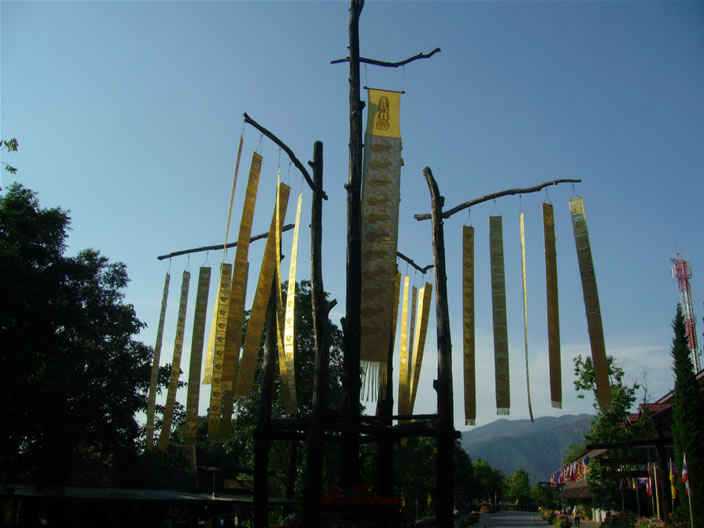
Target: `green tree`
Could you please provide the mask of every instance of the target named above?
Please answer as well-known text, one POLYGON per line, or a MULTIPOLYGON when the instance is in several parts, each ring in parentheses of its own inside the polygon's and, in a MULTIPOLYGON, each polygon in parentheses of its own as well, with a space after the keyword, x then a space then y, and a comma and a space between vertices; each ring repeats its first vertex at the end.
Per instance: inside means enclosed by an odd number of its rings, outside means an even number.
POLYGON ((493 468, 484 460, 480 458, 472 464, 474 477, 475 486, 472 498, 481 501, 488 501, 493 503, 497 503, 503 499, 505 488, 505 478, 502 472, 493 468))
POLYGON ((7 482, 27 480, 41 487, 62 486, 80 467, 80 455, 89 453, 111 461, 115 477, 122 475, 137 451, 140 429, 134 414, 145 408, 152 350, 133 338, 142 327, 132 306, 123 302, 123 291, 128 281, 125 264, 110 262, 96 250, 84 250, 74 257, 65 256, 69 214, 59 208, 41 209, 35 192, 13 183, 0 199, 0 350, 0 419, 4 431, 0 438, 0 480, 7 482))
POLYGON ((522 509, 526 509, 531 500, 531 491, 528 473, 525 469, 521 468, 508 477, 506 479, 506 488, 507 498, 518 505, 522 509))
MULTIPOLYGON (((701 450, 704 443, 704 405, 700 399, 686 333, 684 318, 679 306, 673 323, 674 337, 671 351, 675 378, 672 426, 674 454, 680 476, 682 472, 683 455, 686 453, 694 520, 695 527, 704 525, 704 455, 701 450)), ((689 520, 689 506, 683 482, 678 478, 679 510, 682 518, 689 520)))

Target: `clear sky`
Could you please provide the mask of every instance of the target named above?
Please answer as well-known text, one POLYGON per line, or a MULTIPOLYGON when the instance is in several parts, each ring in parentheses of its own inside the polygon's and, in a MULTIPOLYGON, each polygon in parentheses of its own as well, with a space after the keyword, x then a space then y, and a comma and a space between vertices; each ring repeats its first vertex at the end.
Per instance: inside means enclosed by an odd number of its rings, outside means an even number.
MULTIPOLYGON (((693 266, 693 290, 704 300, 704 254, 700 208, 704 173, 704 3, 688 2, 369 2, 363 10, 360 26, 361 55, 394 62, 440 46, 442 53, 396 70, 362 66, 363 85, 406 92, 401 103, 403 154, 399 249, 422 265, 433 262, 429 222, 414 221, 413 214, 430 211, 430 198, 421 168, 431 166, 448 206, 504 189, 532 186, 555 178, 581 178, 582 184, 553 187, 547 192, 556 214, 564 409, 551 409, 547 373, 547 343, 541 193, 496 200, 445 221, 453 354, 456 428, 463 429, 461 294, 461 227, 468 223, 476 228, 476 318, 479 425, 495 420, 488 230, 488 216, 502 214, 504 226, 512 401, 511 418, 527 418, 518 216, 522 209, 526 216, 529 348, 532 401, 536 416, 592 411, 591 402, 578 400, 572 386, 572 357, 589 354, 587 327, 568 205, 573 192, 584 198, 601 303, 607 351, 623 365, 630 380, 646 375, 650 397, 658 397, 672 387, 670 348, 678 291, 668 269, 677 250, 693 266)), ((165 271, 171 270, 172 281, 161 361, 171 361, 181 271, 192 271, 190 302, 194 305, 197 268, 207 261, 216 270, 222 258, 221 251, 157 261, 158 254, 223 242, 238 140, 244 129, 244 153, 232 216, 238 221, 251 153, 258 148, 264 159, 253 234, 269 229, 278 166, 294 197, 304 192, 303 227, 310 222, 310 191, 280 150, 241 119, 245 111, 284 140, 304 162, 311 158, 313 141, 322 139, 325 151, 324 286, 338 302, 333 321, 345 314, 346 183, 348 168, 348 66, 329 63, 347 55, 348 4, 343 2, 17 2, 1 1, 0 136, 19 138, 20 151, 1 158, 19 169, 14 177, 2 170, 2 187, 15 180, 38 192, 43 206, 69 208, 73 220, 68 253, 91 247, 127 264, 131 282, 125 294, 147 326, 140 338, 154 345, 165 271)), ((437 371, 433 303, 416 412, 434 412, 436 404, 432 383, 437 371)), ((309 278, 309 235, 302 229, 298 278, 309 278)), ((263 242, 250 248, 252 275, 258 274, 263 242)), ((187 370, 193 310, 190 306, 182 366, 187 370)), ((702 340, 702 302, 697 300, 698 334, 702 340)), ((201 411, 208 405, 209 386, 201 391, 201 411)), ((424 278, 410 270, 412 280, 420 287, 424 278)), ((286 221, 291 223, 295 209, 290 205, 286 221)), ((257 279, 251 278, 248 304, 257 279)))

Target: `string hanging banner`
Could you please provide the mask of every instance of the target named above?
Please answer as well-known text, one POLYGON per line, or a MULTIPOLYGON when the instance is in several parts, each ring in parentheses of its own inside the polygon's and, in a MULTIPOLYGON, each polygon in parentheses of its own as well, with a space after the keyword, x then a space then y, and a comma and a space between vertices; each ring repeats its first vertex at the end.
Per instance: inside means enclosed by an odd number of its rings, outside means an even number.
POLYGON ((201 267, 198 280, 195 310, 191 346, 188 380, 188 386, 184 438, 187 443, 195 443, 197 433, 201 372, 207 312, 211 273, 211 267, 201 267))
POLYGON ((597 392, 597 399, 600 405, 607 406, 611 403, 611 392, 609 380, 602 322, 598 292, 584 207, 582 198, 575 198, 569 202, 582 284, 585 307, 597 392))
POLYGON ((401 317, 401 334, 399 386, 398 393, 398 415, 405 415, 409 414, 410 393, 409 392, 409 374, 408 370, 409 360, 408 353, 409 349, 408 344, 408 319, 409 297, 409 285, 410 277, 406 275, 403 281, 403 295, 401 317))
POLYGON ((220 282, 218 290, 218 309, 214 316, 216 323, 216 333, 213 360, 211 391, 208 419, 208 434, 211 438, 219 435, 222 400, 222 372, 226 330, 229 307, 231 282, 232 264, 222 263, 220 271, 220 282))
POLYGON ((432 294, 432 283, 426 283, 420 290, 419 295, 417 315, 418 325, 417 332, 414 338, 412 355, 413 361, 411 380, 411 392, 409 410, 410 415, 413 411, 421 372, 423 355, 429 317, 432 294))
POLYGON ((490 244, 491 280, 492 286, 492 304, 494 343, 495 387, 497 414, 502 415, 509 415, 510 405, 509 355, 508 348, 506 302, 502 222, 502 216, 489 216, 490 244))
POLYGON ((524 333, 525 355, 526 382, 529 414, 531 421, 534 421, 532 408, 530 388, 529 367, 528 342, 528 333, 527 326, 528 322, 527 303, 527 288, 525 238, 525 223, 524 214, 522 211, 519 218, 520 228, 521 256, 522 264, 523 307, 524 311, 524 333))
POLYGON ((154 353, 149 388, 147 413, 146 432, 146 448, 150 450, 153 446, 154 432, 154 416, 155 412, 160 356, 162 345, 165 320, 170 280, 170 275, 167 271, 165 279, 162 297, 161 309, 158 326, 156 342, 154 349, 154 353))
POLYGON ((562 409, 561 361, 558 290, 554 219, 552 204, 543 203, 543 218, 546 276, 547 315, 548 331, 549 371, 551 401, 552 407, 562 409))
POLYGON ((474 228, 469 226, 463 226, 463 322, 464 390, 465 425, 476 425, 476 382, 475 359, 475 315, 474 292, 474 228))
POLYGON ((399 113, 401 93, 396 92, 368 89, 369 98, 362 181, 361 216, 361 249, 362 269, 360 339, 362 370, 364 377, 362 392, 370 393, 370 384, 376 384, 379 379, 385 379, 386 361, 391 329, 389 323, 392 316, 398 233, 398 222, 400 195, 401 141, 399 113))

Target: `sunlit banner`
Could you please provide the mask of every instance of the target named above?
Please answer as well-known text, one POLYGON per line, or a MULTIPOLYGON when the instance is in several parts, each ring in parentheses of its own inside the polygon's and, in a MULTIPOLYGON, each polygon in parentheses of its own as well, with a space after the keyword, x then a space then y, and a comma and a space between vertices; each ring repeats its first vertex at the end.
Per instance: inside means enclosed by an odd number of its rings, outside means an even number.
POLYGON ((401 339, 399 375, 398 404, 398 415, 409 415, 409 409, 410 401, 408 364, 409 366, 408 325, 409 289, 410 276, 406 275, 403 281, 403 295, 401 317, 401 339))
POLYGON ((465 425, 476 425, 476 399, 475 342, 474 265, 474 228, 470 226, 463 226, 463 327, 464 395, 465 425))
POLYGON ((547 312, 548 334, 549 366, 550 390, 552 407, 562 409, 561 361, 558 290, 554 219, 552 204, 543 203, 543 215, 546 279, 547 312))
POLYGON ((207 313, 207 309, 211 275, 211 267, 201 267, 199 273, 191 346, 188 380, 188 384, 184 438, 187 443, 195 443, 197 432, 201 370, 207 313))
POLYGON ((522 280, 524 327, 525 361, 528 408, 531 421, 534 421, 531 399, 529 369, 528 338, 528 331, 527 327, 528 323, 527 294, 527 290, 525 238, 525 218, 522 211, 519 218, 520 228, 521 256, 522 260, 522 280))
POLYGON ((490 216, 489 220, 492 297, 493 330, 494 336, 495 391, 497 411, 497 415, 508 415, 510 408, 510 391, 506 304, 503 242, 502 223, 502 216, 490 216))
POLYGON ((582 285, 594 369, 598 403, 603 406, 608 406, 611 401, 611 392, 608 374, 608 370, 598 292, 583 201, 581 197, 569 201, 582 285))
POLYGON ((154 349, 153 361, 151 373, 148 400, 145 444, 147 449, 152 449, 154 440, 154 416, 155 412, 160 356, 162 345, 165 320, 170 280, 170 275, 167 271, 165 278, 156 341, 154 349))
POLYGON ((411 379, 411 398, 409 408, 410 413, 412 415, 416 398, 422 365, 423 356, 432 295, 432 284, 426 283, 420 290, 419 295, 417 315, 418 326, 416 330, 416 334, 414 339, 412 356, 413 360, 411 379))
POLYGON ((183 271, 182 282, 176 333, 174 343, 174 348, 171 365, 171 370, 165 407, 159 441, 159 448, 163 450, 167 448, 170 435, 179 376, 180 374, 180 366, 183 344, 190 277, 189 271, 183 271))
POLYGON ((230 296, 232 265, 228 263, 221 263, 220 282, 218 290, 218 310, 214 315, 217 321, 215 342, 213 358, 213 366, 211 386, 211 393, 208 417, 208 436, 217 437, 220 431, 220 423, 223 391, 222 382, 222 373, 225 344, 225 338, 228 315, 230 296))

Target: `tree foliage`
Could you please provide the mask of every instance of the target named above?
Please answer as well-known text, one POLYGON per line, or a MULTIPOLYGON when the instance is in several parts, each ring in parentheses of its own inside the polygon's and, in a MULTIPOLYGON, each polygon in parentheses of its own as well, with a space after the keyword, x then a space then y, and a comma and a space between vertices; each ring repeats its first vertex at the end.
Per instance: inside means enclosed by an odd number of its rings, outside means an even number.
POLYGON ((518 505, 521 508, 526 508, 531 500, 531 490, 528 473, 525 469, 521 468, 508 477, 506 479, 506 490, 507 498, 518 505))
MULTIPOLYGON (((672 426, 674 453, 679 475, 682 474, 683 455, 686 453, 695 526, 704 526, 704 455, 701 450, 704 445, 704 404, 700 398, 687 338, 684 318, 679 306, 673 324, 674 337, 671 351, 675 381, 672 426)), ((689 506, 683 483, 678 479, 679 508, 683 518, 689 519, 689 506)))
POLYGON ((0 481, 30 480, 41 487, 60 486, 69 482, 81 456, 89 453, 111 462, 113 470, 120 474, 136 451, 140 429, 134 414, 145 408, 152 350, 133 338, 144 325, 137 319, 133 306, 124 303, 123 291, 129 280, 123 263, 111 263, 97 251, 88 248, 73 258, 65 255, 70 216, 60 208, 42 209, 35 192, 13 183, 0 199, 0 344, 0 422, 4 425, 0 439, 0 481))

